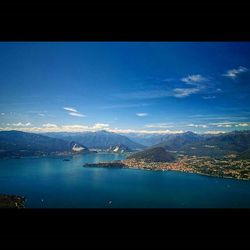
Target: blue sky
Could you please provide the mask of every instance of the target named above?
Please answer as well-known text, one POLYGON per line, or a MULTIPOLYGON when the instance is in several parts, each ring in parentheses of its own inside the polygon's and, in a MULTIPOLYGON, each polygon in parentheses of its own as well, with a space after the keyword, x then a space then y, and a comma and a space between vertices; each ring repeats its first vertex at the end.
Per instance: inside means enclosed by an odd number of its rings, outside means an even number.
POLYGON ((130 132, 161 133, 168 133, 186 131, 192 131, 200 133, 215 133, 235 130, 250 129, 250 43, 244 42, 205 42, 160 42, 64 42, 49 42, 45 43, 29 42, 1 42, 0 50, 0 130, 15 129, 34 132, 57 131, 80 131, 105 129, 121 133, 130 132))

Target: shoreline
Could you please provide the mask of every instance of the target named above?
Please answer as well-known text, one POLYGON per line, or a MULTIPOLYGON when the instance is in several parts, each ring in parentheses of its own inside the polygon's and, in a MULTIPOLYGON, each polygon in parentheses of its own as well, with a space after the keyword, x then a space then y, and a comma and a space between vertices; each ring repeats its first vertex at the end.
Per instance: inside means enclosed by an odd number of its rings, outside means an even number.
POLYGON ((95 154, 111 154, 120 155, 124 155, 124 153, 119 153, 107 152, 103 151, 99 152, 89 151, 90 152, 79 153, 75 153, 55 154, 51 154, 35 155, 17 156, 12 156, 0 157, 0 160, 4 160, 19 159, 31 159, 44 158, 48 157, 51 158, 58 158, 71 157, 84 155, 95 154))
MULTIPOLYGON (((222 176, 213 174, 209 174, 205 173, 195 170, 191 167, 187 167, 183 169, 177 168, 172 168, 164 167, 166 168, 159 167, 155 168, 149 165, 152 164, 152 163, 138 162, 141 165, 139 166, 136 164, 132 165, 125 162, 128 160, 124 160, 120 161, 110 162, 92 163, 88 164, 89 163, 83 164, 83 167, 92 167, 111 168, 122 168, 139 170, 156 171, 172 171, 184 173, 202 175, 208 177, 219 178, 236 180, 245 181, 249 181, 250 179, 248 178, 242 178, 224 175, 222 176)), ((176 164, 176 162, 171 165, 166 163, 166 166, 171 166, 174 164, 176 164)), ((153 163, 154 164, 165 164, 163 163, 153 163)))
POLYGON ((5 208, 14 208, 16 209, 25 208, 25 206, 26 198, 22 196, 14 195, 4 194, 0 194, 0 209, 5 208))

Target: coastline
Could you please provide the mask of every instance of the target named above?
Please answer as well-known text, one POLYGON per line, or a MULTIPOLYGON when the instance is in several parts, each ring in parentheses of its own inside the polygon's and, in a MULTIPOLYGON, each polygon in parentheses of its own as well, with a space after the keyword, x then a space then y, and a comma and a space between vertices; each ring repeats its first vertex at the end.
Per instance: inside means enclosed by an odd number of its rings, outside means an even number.
POLYGON ((24 203, 25 205, 26 198, 22 196, 14 195, 0 194, 0 209, 3 208, 14 208, 18 209, 21 208, 25 208, 24 203))
POLYGON ((212 173, 210 174, 196 170, 192 166, 188 166, 188 165, 182 162, 166 163, 153 163, 130 161, 126 160, 123 160, 119 161, 107 162, 95 163, 87 164, 83 164, 83 167, 94 167, 115 168, 123 168, 140 170, 157 171, 173 171, 185 173, 203 175, 203 176, 220 178, 238 180, 245 181, 249 181, 250 179, 250 178, 246 178, 233 176, 225 175, 227 174, 221 175, 217 175, 212 173))

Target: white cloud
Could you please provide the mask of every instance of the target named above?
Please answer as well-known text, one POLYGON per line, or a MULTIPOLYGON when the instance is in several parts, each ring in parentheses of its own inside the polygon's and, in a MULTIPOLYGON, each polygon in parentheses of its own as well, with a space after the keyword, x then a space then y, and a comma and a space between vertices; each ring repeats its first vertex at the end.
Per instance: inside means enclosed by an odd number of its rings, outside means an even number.
POLYGON ((96 123, 93 127, 93 129, 103 129, 109 127, 109 124, 101 123, 96 123))
POLYGON ((21 127, 31 126, 31 123, 30 122, 26 123, 18 122, 19 123, 7 124, 9 125, 21 127))
POLYGON ((148 116, 148 113, 136 113, 137 116, 142 117, 148 116))
POLYGON ((185 131, 181 130, 141 130, 125 129, 120 129, 117 128, 113 129, 107 129, 107 131, 123 134, 123 133, 125 134, 130 133, 134 133, 151 134, 173 134, 182 133, 185 131))
POLYGON ((176 88, 175 87, 173 96, 180 98, 187 97, 191 95, 199 92, 200 90, 200 88, 176 88))
POLYGON ((89 128, 88 126, 82 125, 62 125, 60 129, 62 131, 67 131, 65 132, 69 131, 78 132, 76 131, 82 132, 80 131, 88 130, 89 128))
POLYGON ((45 128, 57 128, 59 127, 55 124, 48 123, 46 124, 41 125, 45 128))
POLYGON ((207 81, 207 78, 204 77, 199 74, 195 74, 197 75, 190 75, 181 79, 181 81, 185 82, 187 84, 196 85, 200 83, 201 82, 207 81))
POLYGON ((76 112, 78 112, 75 108, 69 107, 64 107, 63 109, 67 111, 74 112, 78 113, 76 112))
POLYGON ((86 117, 84 114, 71 112, 67 114, 71 116, 82 117, 86 117))
POLYGON ((5 115, 5 113, 1 113, 1 115, 5 115))
POLYGON ((250 123, 240 123, 235 125, 237 127, 245 127, 250 126, 250 123))
POLYGON ((223 127, 228 128, 233 126, 229 124, 220 124, 216 126, 219 127, 223 127))
POLYGON ((220 122, 216 123, 211 123, 209 124, 217 127, 222 127, 229 128, 234 126, 237 127, 245 127, 250 126, 250 123, 244 122, 241 123, 237 122, 220 122))
MULTIPOLYGON (((30 132, 37 132, 41 131, 41 128, 37 127, 19 127, 18 129, 19 131, 30 132)), ((17 129, 12 127, 14 126, 10 126, 6 127, 0 127, 0 131, 4 131, 15 130, 17 129)))
POLYGON ((236 69, 233 69, 229 70, 224 74, 222 75, 233 79, 234 79, 241 73, 243 73, 247 71, 248 71, 248 69, 244 67, 240 66, 236 69))
POLYGON ((207 86, 196 83, 194 88, 185 88, 165 89, 157 89, 138 91, 126 93, 116 94, 115 96, 120 98, 129 100, 130 99, 136 99, 140 100, 147 99, 155 99, 169 97, 178 97, 176 98, 182 97, 186 97, 192 94, 195 94, 207 88, 205 87, 207 86))
POLYGON ((209 126, 202 124, 191 124, 193 123, 186 125, 189 127, 202 128, 206 128, 209 126))
POLYGON ((76 108, 68 107, 64 107, 63 109, 67 111, 71 111, 68 113, 68 115, 78 117, 86 117, 86 115, 82 114, 75 109, 76 108))
POLYGON ((227 133, 224 131, 212 130, 214 131, 209 131, 203 132, 206 134, 218 134, 227 133))
POLYGON ((46 114, 40 113, 37 115, 44 117, 45 115, 46 114))
POLYGON ((192 85, 195 87, 191 88, 176 88, 172 91, 174 91, 173 96, 180 98, 187 97, 193 94, 195 94, 207 88, 204 84, 204 82, 208 81, 208 79, 199 74, 194 74, 196 75, 188 75, 187 77, 181 78, 181 81, 188 85, 192 85))
POLYGON ((218 127, 223 127, 227 128, 231 127, 238 122, 230 122, 226 121, 228 122, 220 122, 214 123, 210 123, 210 125, 218 127))
MULTIPOLYGON (((75 124, 71 125, 59 125, 48 123, 47 124, 43 124, 42 127, 19 127, 18 130, 26 132, 77 132, 81 132, 90 131, 92 132, 100 130, 104 128, 108 131, 111 132, 123 134, 130 133, 152 134, 171 134, 182 133, 185 131, 181 130, 167 130, 169 129, 163 130, 141 130, 127 129, 111 128, 110 129, 109 124, 101 123, 97 123, 91 126, 75 124)), ((1 132, 2 131, 13 130, 13 128, 10 123, 8 127, 0 127, 1 132)))
POLYGON ((144 125, 144 127, 149 128, 170 128, 175 126, 171 125, 167 124, 169 123, 156 123, 152 124, 148 124, 144 125))

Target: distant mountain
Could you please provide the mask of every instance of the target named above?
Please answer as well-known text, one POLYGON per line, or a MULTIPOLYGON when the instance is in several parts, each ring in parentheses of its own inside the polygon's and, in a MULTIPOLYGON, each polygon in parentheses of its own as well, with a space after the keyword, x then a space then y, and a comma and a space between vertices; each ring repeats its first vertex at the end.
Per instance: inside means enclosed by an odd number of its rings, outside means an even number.
MULTIPOLYGON (((60 152, 76 152, 74 148, 81 146, 76 143, 74 145, 70 142, 60 139, 53 138, 39 134, 22 132, 20 131, 0 131, 0 156, 20 156, 46 154, 60 152)), ((87 147, 83 147, 84 151, 88 151, 87 147)))
POLYGON ((114 146, 109 148, 108 151, 108 152, 117 153, 131 152, 132 150, 126 146, 121 144, 114 146))
POLYGON ((132 140, 136 142, 149 147, 154 146, 161 146, 161 143, 163 143, 163 147, 165 142, 167 146, 170 146, 167 144, 176 144, 177 148, 178 147, 180 146, 178 144, 182 145, 183 143, 185 144, 193 141, 194 140, 200 140, 215 136, 216 135, 202 134, 197 134, 189 131, 187 132, 172 134, 161 134, 135 133, 126 133, 125 135, 132 140), (179 143, 176 142, 179 140, 179 143))
POLYGON ((243 152, 238 155, 238 159, 244 159, 242 160, 246 159, 250 159, 250 147, 249 149, 243 152))
POLYGON ((205 137, 201 135, 188 131, 188 132, 176 134, 172 134, 167 137, 164 138, 166 139, 162 142, 153 146, 154 147, 162 147, 168 150, 178 150, 184 146, 195 142, 199 142, 205 140, 205 137))
POLYGON ((156 148, 147 149, 140 152, 135 153, 129 156, 128 159, 134 159, 138 161, 151 162, 171 162, 175 160, 175 156, 171 153, 166 151, 163 147, 154 147, 156 148))
MULTIPOLYGON (((103 131, 76 133, 51 133, 41 134, 29 133, 18 131, 0 131, 0 157, 34 155, 38 155, 64 152, 81 153, 89 152, 88 148, 105 149, 114 152, 125 152, 144 149, 147 147, 133 141, 125 136, 101 130, 103 131)), ((220 157, 225 155, 234 154, 243 159, 249 158, 250 142, 250 133, 249 129, 244 131, 235 131, 223 134, 215 135, 206 135, 196 134, 192 132, 188 132, 177 134, 162 135, 162 142, 151 147, 150 150, 156 148, 163 148, 166 150, 188 155, 203 156, 220 157)))
POLYGON ((46 135, 55 138, 59 138, 68 141, 75 141, 86 146, 86 147, 91 148, 106 149, 119 145, 123 145, 131 149, 132 150, 139 150, 144 148, 146 147, 142 145, 133 141, 125 136, 111 132, 109 132, 104 130, 100 130, 102 131, 90 132, 84 132, 72 133, 68 132, 58 133, 52 132, 54 133, 46 133, 46 135))
POLYGON ((192 143, 185 145, 178 149, 190 155, 203 156, 221 156, 229 154, 240 154, 246 151, 250 148, 250 131, 234 131, 232 132, 231 132, 208 138, 204 140, 192 143))
POLYGON ((138 143, 146 146, 150 146, 158 144, 166 140, 173 135, 171 134, 156 134, 138 133, 128 133, 124 134, 126 136, 130 139, 138 143))

